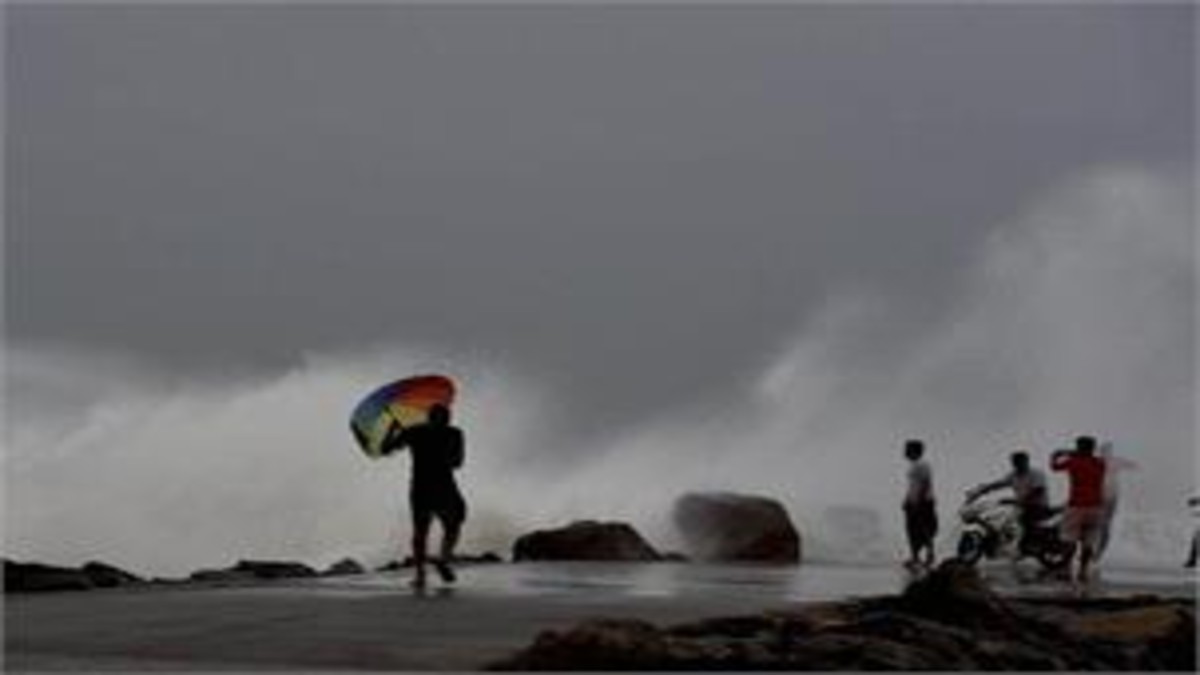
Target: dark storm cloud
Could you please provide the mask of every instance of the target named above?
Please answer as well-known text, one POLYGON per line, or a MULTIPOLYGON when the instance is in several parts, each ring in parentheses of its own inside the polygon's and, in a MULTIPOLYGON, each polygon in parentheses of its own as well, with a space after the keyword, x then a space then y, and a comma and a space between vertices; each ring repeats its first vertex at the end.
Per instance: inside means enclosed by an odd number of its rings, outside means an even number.
POLYGON ((896 306, 894 331, 861 344, 864 358, 911 338, 955 300, 955 282, 989 231, 1046 185, 1093 162, 1189 160, 1194 109, 1191 7, 796 7, 761 9, 302 7, 19 7, 7 9, 6 320, 10 341, 52 342, 133 352, 183 372, 277 368, 306 350, 349 349, 383 342, 433 344, 514 362, 620 414, 694 396, 765 362, 831 294, 852 286, 884 294, 896 306))

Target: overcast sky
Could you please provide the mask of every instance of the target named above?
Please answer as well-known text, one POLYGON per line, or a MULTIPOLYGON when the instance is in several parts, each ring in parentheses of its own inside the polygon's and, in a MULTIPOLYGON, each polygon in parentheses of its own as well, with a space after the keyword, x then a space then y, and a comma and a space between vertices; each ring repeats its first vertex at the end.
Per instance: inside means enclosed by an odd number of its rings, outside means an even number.
POLYGON ((1195 115, 1192 7, 999 7, 965 3, 961 6, 713 8, 223 7, 7 7, 6 81, 5 318, 9 344, 123 352, 187 379, 213 371, 278 372, 308 352, 348 352, 379 345, 419 345, 496 360, 569 391, 595 424, 684 405, 763 367, 839 291, 862 288, 897 307, 887 331, 861 338, 864 356, 915 340, 955 304, 957 282, 991 232, 1051 185, 1091 165, 1190 163, 1195 115))

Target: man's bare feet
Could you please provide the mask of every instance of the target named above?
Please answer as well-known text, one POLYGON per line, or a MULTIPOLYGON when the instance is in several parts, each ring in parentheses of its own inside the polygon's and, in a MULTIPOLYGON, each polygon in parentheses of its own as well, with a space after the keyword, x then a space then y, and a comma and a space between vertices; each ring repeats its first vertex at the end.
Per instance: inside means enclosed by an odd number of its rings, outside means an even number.
POLYGON ((434 562, 434 566, 442 581, 446 583, 454 583, 456 580, 456 575, 448 563, 444 559, 439 559, 434 562))

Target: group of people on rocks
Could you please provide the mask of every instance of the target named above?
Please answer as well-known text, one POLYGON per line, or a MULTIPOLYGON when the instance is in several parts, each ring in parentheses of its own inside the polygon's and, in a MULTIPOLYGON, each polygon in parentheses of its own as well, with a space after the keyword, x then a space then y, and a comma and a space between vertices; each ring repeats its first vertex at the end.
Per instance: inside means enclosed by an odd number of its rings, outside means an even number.
MULTIPOLYGON (((384 443, 384 455, 407 448, 413 458, 409 497, 413 523, 414 587, 425 586, 425 565, 430 562, 445 582, 453 582, 456 576, 449 565, 468 509, 453 475, 464 464, 464 433, 450 422, 450 410, 444 406, 433 406, 426 422, 406 429, 394 423, 384 443), (432 520, 438 519, 444 528, 440 557, 429 561, 426 542, 432 520)), ((1064 473, 1068 480, 1068 497, 1060 527, 1061 537, 1072 546, 1072 559, 1078 561, 1074 580, 1086 583, 1090 567, 1106 548, 1117 503, 1117 472, 1137 467, 1130 461, 1114 456, 1109 442, 1099 447, 1093 436, 1078 436, 1073 449, 1053 451, 1048 465, 1052 471, 1064 473)), ((907 492, 902 503, 911 558, 905 562, 910 568, 931 567, 935 560, 934 541, 939 530, 932 469, 925 455, 924 442, 913 439, 904 443, 904 454, 909 463, 907 492)), ((1022 539, 1057 511, 1049 502, 1046 473, 1031 465, 1029 452, 1021 450, 1010 454, 1011 470, 1002 477, 967 490, 969 501, 996 490, 1012 489, 1022 539)), ((1200 535, 1198 531, 1187 566, 1194 566, 1200 554, 1200 535)), ((1189 505, 1200 506, 1200 498, 1191 499, 1189 505)))
MULTIPOLYGON (((1051 454, 1049 466, 1052 471, 1064 473, 1068 480, 1068 497, 1060 527, 1061 537, 1073 547, 1072 559, 1079 561, 1073 578, 1076 582, 1086 582, 1090 567, 1107 546, 1112 519, 1117 505, 1117 472, 1136 467, 1132 462, 1112 455, 1111 443, 1099 448, 1093 436, 1078 436, 1073 449, 1057 450, 1051 454)), ((931 567, 935 559, 934 542, 938 528, 932 469, 925 455, 924 442, 910 439, 903 447, 908 464, 908 487, 903 504, 910 556, 906 563, 910 568, 931 567)), ((1000 489, 1012 489, 1022 538, 1026 537, 1041 523, 1059 510, 1050 505, 1046 473, 1031 465, 1029 452, 1021 450, 1010 454, 1011 470, 1002 478, 973 487, 967 491, 968 501, 1000 489)))

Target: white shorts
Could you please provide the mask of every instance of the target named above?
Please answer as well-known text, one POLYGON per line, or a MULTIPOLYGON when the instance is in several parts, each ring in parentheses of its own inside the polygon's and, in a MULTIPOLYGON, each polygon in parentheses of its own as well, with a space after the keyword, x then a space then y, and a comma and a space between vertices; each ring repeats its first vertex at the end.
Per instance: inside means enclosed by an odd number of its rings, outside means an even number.
POLYGON ((1079 542, 1094 550, 1100 540, 1105 523, 1105 511, 1103 507, 1074 507, 1068 506, 1062 520, 1060 529, 1062 537, 1069 542, 1079 542))

